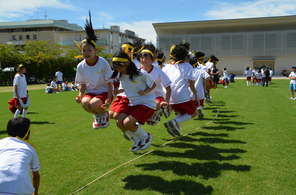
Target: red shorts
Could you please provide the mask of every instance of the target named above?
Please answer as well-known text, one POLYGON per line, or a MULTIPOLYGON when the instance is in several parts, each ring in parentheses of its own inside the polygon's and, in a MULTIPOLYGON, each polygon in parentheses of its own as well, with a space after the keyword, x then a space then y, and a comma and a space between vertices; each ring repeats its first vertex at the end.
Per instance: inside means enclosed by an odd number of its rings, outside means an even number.
POLYGON ((272 77, 269 77, 268 81, 271 81, 272 77))
POLYGON ((127 97, 123 96, 117 96, 115 100, 113 102, 110 108, 110 110, 120 114, 121 113, 123 112, 126 107, 128 107, 129 101, 129 99, 127 97))
MULTIPOLYGON (((204 107, 204 99, 200 99, 202 100, 199 100, 200 104, 200 106, 204 107)), ((196 103, 195 105, 197 106, 196 103)))
MULTIPOLYGON (((86 97, 91 98, 89 99, 98 98, 103 102, 104 105, 106 99, 108 98, 108 92, 104 92, 102 93, 97 95, 90 93, 85 94, 83 98, 86 97)), ((113 99, 113 94, 110 101, 110 103, 111 103, 113 99)))
POLYGON ((155 101, 160 103, 164 101, 164 98, 160 96, 161 97, 157 97, 156 99, 157 100, 155 101))
POLYGON ((257 79, 253 78, 253 80, 252 78, 253 82, 257 81, 257 79))
POLYGON ((186 113, 189 113, 187 114, 191 115, 196 111, 197 107, 196 108, 195 104, 193 100, 190 100, 190 101, 179 104, 173 104, 171 105, 174 110, 178 112, 182 115, 186 113))
MULTIPOLYGON (((14 98, 13 100, 14 102, 15 107, 16 106, 20 106, 20 103, 18 99, 14 98)), ((27 102, 27 97, 23 98, 21 98, 22 101, 25 105, 27 102)))
POLYGON ((155 110, 143 105, 139 105, 135 106, 129 106, 124 109, 123 113, 127 115, 131 115, 133 117, 137 119, 140 124, 144 125, 147 120, 154 114, 155 110))
POLYGON ((211 79, 209 82, 210 86, 213 86, 214 84, 211 79))
POLYGON ((261 79, 257 79, 257 83, 258 81, 259 83, 263 80, 261 79))
POLYGON ((251 77, 246 77, 247 81, 251 81, 251 77))

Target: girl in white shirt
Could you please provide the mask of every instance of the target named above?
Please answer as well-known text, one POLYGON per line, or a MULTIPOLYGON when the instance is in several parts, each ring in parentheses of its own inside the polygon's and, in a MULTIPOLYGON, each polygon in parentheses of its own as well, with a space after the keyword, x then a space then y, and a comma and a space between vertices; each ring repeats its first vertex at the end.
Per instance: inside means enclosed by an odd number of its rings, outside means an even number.
POLYGON ((155 58, 154 59, 154 54, 151 50, 147 49, 143 49, 141 53, 140 58, 141 64, 143 69, 151 76, 152 80, 156 83, 156 87, 152 90, 156 98, 156 104, 157 104, 155 113, 154 114, 147 122, 147 124, 149 124, 153 126, 157 124, 160 120, 161 117, 160 114, 161 109, 164 109, 164 113, 166 118, 170 117, 169 116, 168 107, 171 94, 171 87, 170 89, 171 82, 169 78, 161 69, 157 67, 152 65, 153 62, 155 58), (166 93, 165 93, 163 89, 164 89, 165 87, 166 93))
POLYGON ((125 133, 132 137, 135 142, 131 150, 132 152, 136 152, 140 150, 143 150, 149 147, 153 138, 153 136, 146 132, 141 126, 154 114, 156 107, 156 101, 154 93, 151 91, 157 86, 146 71, 137 69, 135 65, 130 59, 128 55, 124 52, 118 52, 114 54, 113 63, 114 71, 111 78, 115 78, 119 75, 119 79, 121 83, 123 88, 120 92, 124 91, 126 95, 130 102, 127 108, 121 113, 116 121, 118 127, 125 133))
POLYGON ((171 59, 171 63, 167 64, 163 69, 163 71, 170 79, 172 83, 171 86, 171 93, 170 104, 174 110, 180 113, 173 120, 169 121, 164 124, 167 129, 168 133, 172 135, 172 136, 181 135, 179 124, 194 117, 198 115, 198 110, 195 104, 200 105, 198 96, 194 84, 193 76, 192 74, 193 70, 192 66, 188 63, 184 62, 187 56, 188 56, 188 52, 184 46, 180 45, 173 45, 170 52, 171 59), (195 102, 190 97, 190 93, 189 88, 193 93, 195 97, 195 102))
POLYGON ((105 128, 109 126, 109 114, 106 110, 109 106, 113 98, 113 89, 111 75, 112 75, 112 71, 110 66, 106 60, 96 55, 97 50, 96 47, 96 42, 97 38, 93 30, 91 20, 91 16, 89 12, 89 21, 86 22, 85 29, 87 34, 87 38, 81 42, 81 50, 84 60, 79 63, 77 67, 75 82, 82 85, 79 89, 79 94, 76 98, 76 102, 81 104, 85 111, 94 114, 94 118, 93 127, 95 129, 101 128, 105 128))
POLYGON ((30 102, 28 98, 27 87, 26 76, 23 74, 26 73, 26 69, 24 65, 21 64, 16 67, 17 73, 14 78, 13 83, 13 87, 15 106, 16 104, 17 109, 15 113, 14 118, 17 118, 21 112, 22 110, 22 117, 26 117, 29 104, 30 104, 30 102))
POLYGON ((165 62, 166 58, 163 52, 159 51, 158 56, 156 60, 158 62, 159 66, 157 66, 161 69, 165 66, 165 62))
POLYGON ((246 75, 247 82, 247 86, 251 86, 251 81, 252 71, 250 67, 248 66, 246 69, 245 73, 246 75))

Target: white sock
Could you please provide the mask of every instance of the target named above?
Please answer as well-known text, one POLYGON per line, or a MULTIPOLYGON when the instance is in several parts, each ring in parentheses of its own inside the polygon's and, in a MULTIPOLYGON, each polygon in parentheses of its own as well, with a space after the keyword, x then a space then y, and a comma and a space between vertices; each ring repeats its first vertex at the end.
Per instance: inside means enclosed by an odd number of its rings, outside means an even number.
POLYGON ((25 118, 26 118, 27 112, 27 110, 23 109, 22 113, 22 117, 25 118))
POLYGON ((249 86, 249 82, 247 80, 247 86, 249 86))
POLYGON ((19 116, 20 112, 21 111, 17 109, 15 112, 14 118, 17 118, 19 116))
POLYGON ((182 114, 180 118, 179 116, 178 118, 179 114, 176 118, 175 116, 175 119, 179 124, 190 119, 191 119, 191 115, 190 115, 186 113, 186 115, 185 113, 182 117, 182 114))
POLYGON ((125 133, 129 135, 130 137, 134 138, 135 141, 138 141, 140 138, 138 135, 133 132, 132 132, 129 130, 128 129, 125 133))
POLYGON ((138 125, 138 128, 136 132, 134 132, 135 134, 141 138, 142 138, 148 135, 147 131, 146 133, 145 130, 140 126, 142 125, 138 125))

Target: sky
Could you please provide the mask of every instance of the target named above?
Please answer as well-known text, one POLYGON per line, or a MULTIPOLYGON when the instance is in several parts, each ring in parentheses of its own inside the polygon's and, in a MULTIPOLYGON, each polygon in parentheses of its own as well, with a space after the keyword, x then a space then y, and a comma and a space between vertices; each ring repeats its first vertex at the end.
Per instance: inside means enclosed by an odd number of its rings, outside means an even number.
POLYGON ((157 35, 151 23, 195 21, 227 19, 248 18, 296 15, 296 0, 255 0, 251 1, 241 0, 163 0, 138 1, 130 0, 127 1, 113 0, 26 0, 0 0, 0 22, 23 21, 33 19, 45 19, 46 14, 48 19, 60 20, 63 19, 68 20, 69 23, 75 23, 83 27, 88 14, 89 9, 92 14, 92 21, 95 29, 108 28, 112 25, 119 25, 122 30, 128 29, 133 31, 141 37, 146 39, 146 41, 155 43, 157 35))

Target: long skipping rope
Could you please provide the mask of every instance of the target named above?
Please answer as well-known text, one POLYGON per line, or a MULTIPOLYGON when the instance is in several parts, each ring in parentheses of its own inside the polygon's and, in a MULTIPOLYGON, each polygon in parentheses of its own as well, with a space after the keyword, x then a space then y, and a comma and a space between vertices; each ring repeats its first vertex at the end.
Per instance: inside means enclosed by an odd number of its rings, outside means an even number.
POLYGON ((173 139, 151 150, 139 156, 124 163, 110 170, 84 186, 76 191, 70 194, 71 195, 72 195, 76 194, 80 192, 89 186, 105 176, 118 169, 134 161, 138 160, 138 159, 148 155, 160 148, 165 146, 171 143, 181 139, 193 133, 199 129, 203 128, 203 127, 208 125, 211 123, 218 117, 219 113, 219 108, 217 107, 218 106, 212 105, 216 107, 217 111, 217 112, 213 119, 205 124, 197 128, 191 132, 185 134, 179 137, 173 139))

